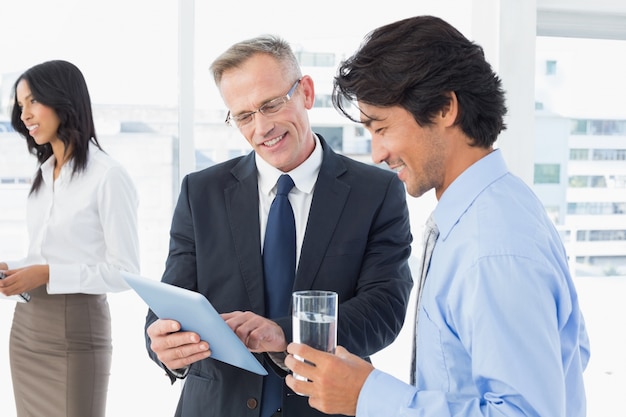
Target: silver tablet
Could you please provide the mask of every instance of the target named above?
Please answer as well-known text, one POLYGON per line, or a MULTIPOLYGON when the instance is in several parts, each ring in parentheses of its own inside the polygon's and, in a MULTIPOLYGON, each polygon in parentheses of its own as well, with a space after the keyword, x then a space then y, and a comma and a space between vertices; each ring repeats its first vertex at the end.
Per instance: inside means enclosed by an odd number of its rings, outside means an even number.
POLYGON ((151 279, 128 273, 122 272, 122 276, 127 282, 159 318, 177 320, 180 324, 182 330, 196 332, 201 339, 209 343, 212 358, 260 375, 267 375, 267 371, 237 336, 221 317, 205 296, 200 293, 151 279))

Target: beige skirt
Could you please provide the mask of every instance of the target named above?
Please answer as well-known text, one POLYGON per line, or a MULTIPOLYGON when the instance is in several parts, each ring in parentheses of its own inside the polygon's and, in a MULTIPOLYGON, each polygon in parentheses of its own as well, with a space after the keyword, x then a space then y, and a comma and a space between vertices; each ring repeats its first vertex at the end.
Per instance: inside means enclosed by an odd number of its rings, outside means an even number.
POLYGON ((79 294, 48 295, 44 286, 32 291, 30 303, 17 303, 14 315, 10 338, 10 362, 17 417, 104 417, 112 355, 110 314, 106 295, 79 294))

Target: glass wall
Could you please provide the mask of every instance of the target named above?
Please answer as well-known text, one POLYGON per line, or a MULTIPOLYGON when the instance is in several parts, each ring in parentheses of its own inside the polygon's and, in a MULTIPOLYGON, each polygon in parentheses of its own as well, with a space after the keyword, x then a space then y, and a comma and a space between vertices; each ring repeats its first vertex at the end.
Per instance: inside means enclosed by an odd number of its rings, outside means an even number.
MULTIPOLYGON (((26 197, 35 168, 35 158, 27 153, 25 141, 9 128, 8 119, 10 94, 15 78, 28 67, 50 59, 63 59, 75 63, 85 75, 93 102, 97 134, 104 149, 127 167, 138 188, 140 196, 139 218, 142 273, 159 279, 167 252, 169 224, 173 202, 177 194, 178 151, 178 2, 165 0, 101 1, 64 0, 56 1, 33 0, 26 2, 3 2, 0 8, 0 185, 0 260, 19 259, 25 255, 27 244, 24 221, 26 197)), ((144 346, 143 323, 147 309, 140 298, 130 291, 109 296, 112 317, 114 354, 109 391, 109 416, 146 415, 173 415, 179 392, 178 386, 171 387, 163 372, 148 359, 144 346)), ((12 302, 0 301, 0 415, 15 416, 8 358, 8 340, 13 307, 12 302)))
MULTIPOLYGON (((626 387, 626 362, 619 358, 626 347, 626 339, 623 332, 614 330, 625 326, 624 312, 611 313, 626 295, 626 180, 626 165, 623 160, 626 153, 626 108, 622 103, 626 90, 626 81, 622 74, 626 64, 626 41, 570 38, 537 37, 536 98, 542 110, 537 112, 537 158, 560 164, 563 169, 558 185, 564 192, 559 192, 562 217, 559 227, 566 239, 566 243, 582 306, 589 329, 591 348, 591 360, 585 375, 588 398, 588 413, 590 417, 624 414, 626 409, 619 398, 626 387), (563 146, 550 146, 555 142, 563 146)), ((552 178, 544 169, 543 178, 552 178)), ((536 184, 536 188, 549 186, 536 184)))

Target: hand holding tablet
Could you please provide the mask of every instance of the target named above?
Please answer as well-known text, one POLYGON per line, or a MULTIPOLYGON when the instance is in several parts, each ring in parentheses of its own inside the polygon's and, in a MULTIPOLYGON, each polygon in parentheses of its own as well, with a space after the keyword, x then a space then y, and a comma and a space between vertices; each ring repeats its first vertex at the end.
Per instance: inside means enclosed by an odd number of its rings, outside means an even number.
POLYGON ((191 331, 197 333, 201 339, 209 343, 211 352, 211 358, 227 363, 260 375, 267 375, 267 371, 230 328, 211 304, 202 294, 169 284, 128 273, 122 271, 122 276, 125 280, 146 303, 159 318, 175 320, 179 322, 183 331, 191 331))

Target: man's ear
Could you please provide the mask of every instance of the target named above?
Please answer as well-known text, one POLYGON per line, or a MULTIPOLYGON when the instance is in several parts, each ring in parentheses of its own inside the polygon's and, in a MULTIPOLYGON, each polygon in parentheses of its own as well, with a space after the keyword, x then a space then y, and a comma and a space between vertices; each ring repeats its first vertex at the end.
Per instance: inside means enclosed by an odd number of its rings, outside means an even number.
POLYGON ((315 100, 315 93, 314 84, 312 78, 308 75, 304 75, 301 80, 300 84, 300 88, 302 88, 302 92, 305 100, 305 106, 309 111, 313 107, 315 100))
POLYGON ((441 120, 445 127, 449 127, 453 126, 456 122, 459 111, 458 102, 455 92, 451 91, 446 94, 448 98, 448 102, 441 110, 440 116, 441 120))

